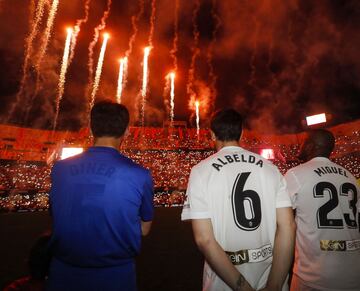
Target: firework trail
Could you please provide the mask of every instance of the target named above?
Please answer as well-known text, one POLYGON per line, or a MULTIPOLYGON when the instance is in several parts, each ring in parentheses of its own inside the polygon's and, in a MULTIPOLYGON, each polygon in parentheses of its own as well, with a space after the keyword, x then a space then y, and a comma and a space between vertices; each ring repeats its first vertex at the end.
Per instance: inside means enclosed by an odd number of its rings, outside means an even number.
POLYGON ((192 19, 193 27, 193 32, 194 42, 192 48, 193 55, 192 53, 192 55, 190 67, 188 73, 188 77, 187 92, 190 96, 194 96, 195 94, 194 90, 195 70, 195 65, 196 59, 200 52, 199 48, 198 48, 200 32, 199 33, 197 22, 197 18, 200 7, 200 0, 196 0, 195 7, 193 11, 192 19))
POLYGON ((102 45, 98 61, 96 70, 95 77, 93 84, 93 88, 92 90, 91 97, 90 108, 92 108, 94 104, 95 100, 95 98, 99 85, 101 77, 102 70, 105 53, 107 44, 109 38, 109 34, 105 33, 104 36, 102 45))
POLYGON ((118 84, 116 97, 117 103, 121 104, 121 99, 123 90, 125 85, 126 76, 128 63, 128 59, 129 58, 125 57, 121 59, 120 58, 119 64, 120 62, 119 71, 118 84))
POLYGON ((173 67, 175 72, 177 72, 178 67, 176 54, 178 50, 178 23, 179 5, 179 0, 175 0, 174 20, 174 35, 172 48, 170 52, 170 55, 173 61, 173 67))
POLYGON ((93 57, 94 53, 94 49, 98 41, 100 34, 100 33, 106 26, 106 21, 109 16, 112 2, 112 0, 108 0, 107 3, 107 7, 101 19, 100 23, 94 30, 94 36, 92 41, 89 45, 88 50, 88 59, 89 57, 88 66, 89 73, 88 80, 88 90, 86 91, 90 92, 91 88, 92 86, 93 88, 94 73, 93 69, 94 65, 94 61, 93 57))
POLYGON ((33 98, 35 98, 39 91, 40 87, 40 76, 41 64, 45 56, 48 45, 53 27, 55 18, 57 12, 59 1, 60 0, 53 0, 50 9, 46 25, 45 31, 43 35, 42 43, 40 47, 39 53, 36 60, 35 65, 34 64, 37 73, 36 76, 35 89, 32 98, 31 103, 33 100, 33 98))
POLYGON ((132 22, 132 27, 133 33, 129 40, 128 50, 125 53, 125 55, 128 59, 132 51, 133 45, 135 41, 137 35, 138 29, 138 23, 144 12, 144 0, 139 0, 139 11, 137 15, 136 16, 132 16, 131 20, 132 22))
POLYGON ((170 72, 168 75, 168 79, 170 83, 170 119, 171 123, 173 122, 174 118, 174 110, 175 102, 174 104, 175 96, 175 72, 170 72))
POLYGON ((215 44, 217 40, 216 36, 219 28, 221 24, 221 21, 219 17, 216 12, 216 6, 217 2, 216 0, 212 0, 212 5, 211 14, 215 23, 215 25, 214 29, 212 33, 212 39, 209 45, 207 53, 207 62, 209 69, 210 86, 211 94, 211 109, 213 112, 215 105, 215 100, 217 95, 216 84, 217 77, 214 70, 213 61, 213 51, 215 44))
POLYGON ((142 127, 144 124, 144 120, 145 106, 148 82, 149 77, 148 66, 148 60, 151 48, 151 47, 147 46, 149 47, 145 47, 144 51, 143 64, 143 77, 141 93, 142 99, 141 119, 142 127))
POLYGON ((85 13, 84 18, 80 19, 77 20, 72 34, 71 44, 71 48, 69 60, 69 64, 71 63, 74 57, 76 45, 77 43, 77 38, 81 28, 82 24, 85 24, 88 20, 89 16, 90 4, 91 0, 86 0, 84 8, 85 13))
POLYGON ((255 15, 254 17, 255 26, 254 33, 254 39, 253 44, 254 42, 253 49, 253 53, 250 60, 250 64, 251 70, 250 79, 248 83, 251 86, 255 89, 257 90, 258 88, 256 82, 256 65, 255 63, 257 54, 258 42, 259 27, 260 25, 255 15))
MULTIPOLYGON (((32 26, 34 22, 35 17, 36 5, 35 0, 31 0, 29 6, 29 27, 33 27, 32 26)), ((0 11, 1 9, 1 0, 0 2, 0 11)))
POLYGON ((125 87, 127 82, 128 66, 128 62, 130 55, 132 52, 134 42, 135 42, 138 31, 138 24, 144 12, 144 0, 139 0, 139 11, 136 16, 134 15, 131 17, 132 29, 133 32, 129 40, 128 48, 123 59, 124 61, 126 58, 126 65, 124 62, 123 68, 120 61, 119 75, 117 93, 117 99, 120 104, 120 102, 122 93, 125 87))
POLYGON ((49 13, 47 21, 43 39, 42 44, 40 47, 39 54, 37 58, 37 62, 35 64, 38 73, 39 75, 41 63, 46 53, 46 52, 51 34, 54 23, 55 17, 57 12, 59 1, 60 0, 53 0, 49 13))
POLYGON ((148 62, 150 51, 153 47, 153 41, 154 29, 156 10, 156 0, 152 0, 151 5, 150 27, 149 35, 148 40, 148 47, 144 48, 143 69, 143 77, 141 93, 142 98, 141 103, 141 125, 144 126, 145 120, 145 116, 146 96, 148 88, 149 75, 148 62))
POLYGON ((31 59, 33 52, 33 43, 36 36, 38 32, 38 29, 41 23, 44 12, 45 4, 45 0, 39 0, 35 11, 35 15, 34 20, 31 21, 32 23, 31 29, 29 35, 26 39, 25 48, 25 53, 24 62, 22 70, 23 74, 20 83, 20 87, 15 99, 15 101, 11 106, 9 110, 8 120, 11 118, 18 103, 24 92, 25 87, 28 75, 28 71, 31 65, 31 59))
POLYGON ((148 41, 148 45, 151 47, 153 47, 153 43, 154 29, 155 24, 156 8, 156 0, 152 0, 151 5, 151 9, 150 24, 150 28, 148 41))
POLYGON ((70 49, 73 31, 72 27, 67 29, 67 34, 62 61, 60 74, 59 78, 58 89, 58 93, 56 103, 56 109, 53 127, 53 130, 57 129, 56 128, 58 116, 59 114, 60 104, 64 91, 65 79, 68 66, 69 60, 70 49))
POLYGON ((196 116, 196 120, 197 134, 199 137, 200 125, 199 123, 200 121, 199 107, 200 105, 199 101, 195 101, 195 106, 196 116))

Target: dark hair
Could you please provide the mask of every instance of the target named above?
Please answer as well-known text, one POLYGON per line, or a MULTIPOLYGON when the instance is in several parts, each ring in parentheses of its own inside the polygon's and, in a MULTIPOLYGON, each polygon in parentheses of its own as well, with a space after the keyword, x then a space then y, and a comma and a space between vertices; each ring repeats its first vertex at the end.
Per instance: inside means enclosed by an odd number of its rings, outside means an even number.
POLYGON ((221 141, 239 141, 242 131, 242 118, 240 114, 236 110, 232 109, 224 109, 218 111, 214 113, 212 117, 210 126, 217 139, 221 141))
POLYGON ((127 109, 124 105, 116 103, 109 101, 100 101, 93 106, 91 110, 91 115, 90 126, 94 137, 121 137, 124 133, 129 123, 129 113, 127 109))
POLYGON ((335 144, 335 138, 333 134, 333 133, 328 130, 324 129, 312 129, 314 130, 310 130, 308 134, 309 138, 315 146, 316 148, 317 154, 322 156, 329 157, 334 148, 335 144))

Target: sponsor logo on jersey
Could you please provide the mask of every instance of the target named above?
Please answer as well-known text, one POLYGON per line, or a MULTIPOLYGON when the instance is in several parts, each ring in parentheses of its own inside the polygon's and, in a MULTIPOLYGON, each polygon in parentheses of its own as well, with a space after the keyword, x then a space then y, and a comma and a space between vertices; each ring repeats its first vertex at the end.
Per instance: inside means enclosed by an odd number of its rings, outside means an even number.
POLYGON ((226 251, 226 253, 231 261, 233 265, 240 265, 246 263, 255 263, 263 261, 267 259, 272 256, 272 248, 271 244, 267 244, 257 249, 253 249, 241 250, 234 252, 230 252, 226 251))
POLYGON ((349 241, 341 240, 320 240, 320 249, 323 251, 353 251, 360 250, 360 240, 353 240, 349 241))

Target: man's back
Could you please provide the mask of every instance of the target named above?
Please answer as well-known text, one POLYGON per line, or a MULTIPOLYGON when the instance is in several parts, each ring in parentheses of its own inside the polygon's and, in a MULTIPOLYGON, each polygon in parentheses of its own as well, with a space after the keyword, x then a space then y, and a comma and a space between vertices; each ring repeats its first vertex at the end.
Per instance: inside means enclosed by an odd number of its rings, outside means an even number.
MULTIPOLYGON (((227 253, 232 262, 240 271, 251 285, 257 289, 265 286, 271 266, 272 258, 272 250, 274 246, 274 238, 276 230, 276 207, 289 207, 290 203, 281 174, 272 164, 258 155, 235 146, 228 146, 223 148, 218 152, 194 167, 191 173, 188 189, 188 195, 189 199, 184 207, 182 219, 211 218, 212 226, 216 240, 227 253)), ((219 278, 211 279, 214 275, 209 266, 205 266, 204 275, 209 277, 212 287, 208 290, 228 290, 226 286, 219 278)), ((204 287, 207 284, 205 277, 204 287)))
POLYGON ((117 150, 109 147, 92 147, 85 153, 77 157, 58 162, 53 169, 52 176, 53 185, 50 198, 53 221, 53 234, 51 243, 55 258, 74 266, 85 267, 103 267, 121 265, 134 258, 138 254, 140 247, 141 234, 140 219, 152 220, 152 205, 144 205, 148 199, 151 204, 152 190, 151 178, 148 171, 135 164, 130 160, 119 154, 117 150))
POLYGON ((289 191, 296 213, 297 232, 296 237, 296 250, 294 272, 305 284, 311 287, 323 290, 360 290, 360 257, 359 206, 358 200, 359 190, 355 178, 345 169, 326 158, 316 157, 305 163, 288 171, 285 177, 288 183, 289 191))

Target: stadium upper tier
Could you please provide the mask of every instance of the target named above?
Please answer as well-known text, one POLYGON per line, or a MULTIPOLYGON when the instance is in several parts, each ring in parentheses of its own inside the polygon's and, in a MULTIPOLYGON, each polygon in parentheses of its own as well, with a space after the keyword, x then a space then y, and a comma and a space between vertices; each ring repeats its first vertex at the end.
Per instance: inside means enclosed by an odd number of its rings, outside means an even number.
MULTIPOLYGON (((78 132, 64 131, 52 131, 35 129, 4 125, 0 125, 0 159, 11 160, 44 161, 52 160, 60 152, 63 147, 81 147, 85 148, 90 146, 92 142, 89 129, 85 128, 78 132)), ((207 150, 213 148, 213 141, 209 129, 201 129, 198 133, 196 128, 176 127, 172 128, 166 127, 159 128, 149 127, 130 127, 125 139, 121 146, 122 150, 174 150, 178 149, 187 150, 207 150)), ((252 151, 257 152, 265 148, 272 148, 276 154, 276 158, 283 160, 292 160, 296 157, 299 145, 305 133, 280 135, 265 135, 252 131, 244 130, 241 146, 252 151)), ((335 126, 330 129, 336 137, 336 149, 333 156, 337 157, 349 153, 360 151, 360 120, 352 122, 335 126)))

